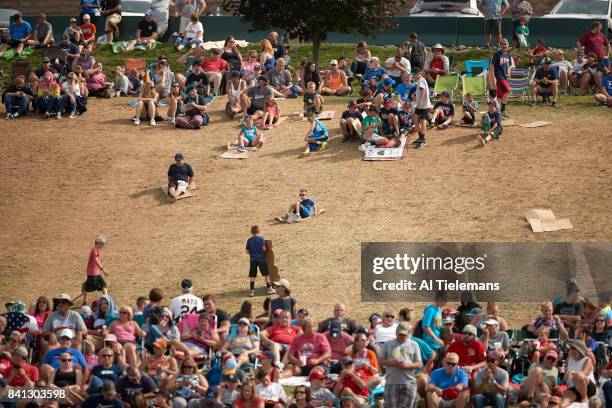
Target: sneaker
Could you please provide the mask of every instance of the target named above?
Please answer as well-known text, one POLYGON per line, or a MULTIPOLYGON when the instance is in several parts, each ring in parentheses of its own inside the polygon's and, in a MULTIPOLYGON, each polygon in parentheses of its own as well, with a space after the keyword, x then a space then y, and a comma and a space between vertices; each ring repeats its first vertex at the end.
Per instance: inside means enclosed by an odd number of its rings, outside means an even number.
POLYGON ((274 366, 278 368, 279 371, 282 371, 284 368, 284 364, 280 361, 278 361, 274 363, 274 366))
POLYGON ((273 287, 271 286, 270 286, 266 288, 266 294, 270 294, 268 295, 274 294, 276 293, 273 287))
POLYGON ((304 152, 297 157, 299 158, 305 158, 310 156, 310 153, 308 152, 304 152))
POLYGON ((140 119, 136 118, 135 120, 134 118, 134 124, 135 126, 139 126, 140 124, 140 119))
POLYGON ((411 145, 416 146, 420 143, 422 139, 420 138, 419 138, 415 140, 411 143, 411 145))
POLYGON ((326 148, 328 143, 326 142, 321 142, 320 147, 320 151, 324 151, 326 148))
POLYGON ((254 297, 255 295, 255 291, 253 290, 249 290, 249 297, 254 297))
POLYGON ((17 112, 16 112, 12 114, 12 119, 16 119, 18 118, 20 114, 17 112))
POLYGON ((45 112, 45 119, 49 119, 51 115, 50 112, 45 112))
POLYGON ((163 120, 166 121, 170 121, 173 119, 169 116, 165 116, 163 120))
POLYGON ((133 122, 137 120, 136 116, 135 116, 131 118, 131 122, 132 120, 133 122))
POLYGON ((417 149, 423 149, 427 144, 428 143, 424 140, 421 140, 416 146, 417 149))
POLYGON ((150 123, 150 126, 156 126, 156 122, 155 119, 151 119, 149 123, 150 123))
POLYGON ((13 119, 13 114, 9 113, 7 113, 5 117, 5 120, 13 119))
POLYGON ((169 126, 176 127, 176 123, 174 119, 171 119, 169 123, 171 125, 169 126))
POLYGON ((366 144, 364 143, 362 144, 360 144, 358 148, 358 151, 363 152, 367 151, 366 150, 366 144))
POLYGON ((62 119, 62 117, 61 112, 58 112, 56 116, 57 118, 58 119, 62 119))
POLYGON ((263 142, 260 142, 255 146, 259 149, 261 149, 263 146, 263 142))
POLYGON ((281 218, 286 221, 287 220, 289 215, 287 214, 289 213, 286 213, 282 215, 281 218))
POLYGON ((529 104, 531 107, 535 107, 537 105, 537 101, 534 99, 530 101, 529 104))
POLYGON ((237 151, 242 153, 246 152, 246 147, 243 146, 239 146, 237 149, 237 151))
POLYGON ((551 103, 551 107, 556 109, 557 107, 557 103, 558 102, 554 101, 551 103))
POLYGON ((487 142, 484 136, 482 135, 478 135, 479 141, 482 147, 486 146, 487 142))
POLYGON ((71 112, 70 117, 69 115, 69 119, 75 119, 77 116, 75 112, 71 112))

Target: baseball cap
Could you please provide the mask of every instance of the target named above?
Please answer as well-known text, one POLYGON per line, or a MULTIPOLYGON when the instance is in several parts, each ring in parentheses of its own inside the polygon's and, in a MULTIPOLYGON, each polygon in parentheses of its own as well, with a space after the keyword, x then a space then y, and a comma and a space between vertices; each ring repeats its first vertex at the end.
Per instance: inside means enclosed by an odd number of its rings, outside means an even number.
POLYGON ((409 335, 411 331, 411 325, 408 323, 403 321, 399 323, 396 329, 396 334, 402 334, 409 335))
POLYGON ((337 65, 338 63, 339 62, 335 59, 333 59, 330 61, 330 65, 337 65))
POLYGON ((309 375, 308 378, 309 381, 314 379, 319 380, 323 380, 327 377, 326 376, 324 373, 317 369, 313 370, 312 369, 309 375))
POLYGON ((497 361, 502 361, 503 359, 503 355, 497 351, 495 350, 491 350, 487 352, 487 358, 489 358, 493 359, 497 361))
POLYGON ((442 310, 442 316, 455 315, 459 314, 458 313, 455 309, 451 308, 446 308, 442 310))
POLYGON ((554 350, 550 350, 545 353, 544 357, 552 357, 556 360, 558 360, 558 353, 554 350))
POLYGON ((383 103, 385 105, 391 104, 394 101, 390 98, 384 98, 383 103))
POLYGON ((18 355, 24 358, 26 358, 28 357, 28 353, 27 349, 23 346, 18 346, 13 352, 18 355))
POLYGON ((336 338, 340 336, 342 331, 341 324, 340 320, 336 319, 330 323, 329 331, 329 335, 333 338, 336 338))
POLYGON ((585 54, 584 50, 581 49, 577 51, 576 55, 579 55, 584 56, 585 54))
POLYGON ((442 322, 444 324, 450 323, 454 323, 455 321, 454 315, 447 315, 443 317, 442 322))
POLYGON ((463 329, 463 333, 466 334, 471 334, 475 336, 477 335, 477 331, 476 327, 470 324, 467 324, 463 329))
POLYGON ((92 314, 92 310, 90 306, 85 305, 80 308, 79 313, 81 315, 89 316, 92 314))
POLYGON ((18 12, 14 14, 13 17, 15 19, 22 17, 21 13, 19 12, 18 12))
POLYGON ((239 319, 238 324, 242 324, 241 323, 248 325, 246 326, 250 326, 250 324, 251 324, 248 318, 244 317, 243 317, 239 319))
MULTIPOLYGON (((481 312, 481 310, 475 311, 475 310, 479 308, 474 308, 476 309, 472 309, 467 315, 472 317, 475 316, 481 312)), ((487 103, 487 105, 497 106, 495 105, 497 105, 495 101, 493 100, 489 100, 487 103)))
POLYGON ((65 338, 73 339, 75 335, 73 330, 67 328, 60 330, 58 337, 60 338, 67 337, 65 338))
POLYGON ((113 382, 109 381, 105 381, 102 386, 101 389, 102 392, 108 392, 115 391, 115 386, 113 382))
POLYGON ((161 349, 166 350, 169 344, 169 342, 166 338, 162 336, 153 342, 153 346, 159 349, 161 349))
POLYGON ((83 14, 82 19, 85 20, 90 20, 90 15, 88 14, 83 14))
POLYGON ((258 77, 258 81, 263 81, 268 82, 268 78, 265 76, 262 75, 258 77))
POLYGON ((180 153, 176 153, 178 154, 175 154, 175 160, 184 160, 184 156, 180 153))
POLYGON ((106 244, 106 241, 104 237, 100 235, 99 235, 95 237, 95 244, 106 244))
POLYGON ((283 311, 283 309, 279 308, 278 308, 274 310, 273 315, 273 316, 277 317, 281 315, 283 311))
MULTIPOLYGON (((193 284, 191 280, 189 279, 183 279, 181 282, 181 288, 184 289, 191 289, 193 286, 193 284)), ((177 160, 181 160, 184 158, 178 159, 175 155, 175 159, 177 160)), ((178 154, 177 155, 178 157, 178 154)))
POLYGON ((274 286, 281 286, 287 289, 291 289, 290 288, 288 280, 283 278, 273 283, 274 286))
POLYGON ((499 323, 498 319, 493 316, 487 316, 485 319, 484 324, 487 325, 499 325, 499 323))
POLYGON ((145 16, 153 16, 154 14, 153 10, 151 9, 147 9, 144 13, 145 16))
POLYGON ((385 86, 392 85, 396 83, 392 78, 388 77, 386 77, 383 81, 383 85, 385 86))
POLYGON ((340 367, 341 366, 344 366, 349 365, 354 363, 353 359, 352 359, 349 357, 345 356, 344 358, 343 356, 339 362, 340 367))
POLYGON ((353 107, 357 106, 357 103, 353 100, 349 100, 347 104, 348 107, 353 107))
POLYGON ((229 375, 236 374, 236 371, 238 367, 236 359, 232 356, 232 357, 227 359, 224 364, 223 367, 223 375, 229 375))
POLYGON ((114 334, 110 333, 104 337, 104 342, 117 342, 117 338, 114 334))
POLYGON ((509 43, 507 39, 502 39, 500 43, 500 46, 509 46, 509 43))
POLYGON ((440 93, 440 96, 443 96, 448 98, 450 96, 448 92, 444 91, 440 93))

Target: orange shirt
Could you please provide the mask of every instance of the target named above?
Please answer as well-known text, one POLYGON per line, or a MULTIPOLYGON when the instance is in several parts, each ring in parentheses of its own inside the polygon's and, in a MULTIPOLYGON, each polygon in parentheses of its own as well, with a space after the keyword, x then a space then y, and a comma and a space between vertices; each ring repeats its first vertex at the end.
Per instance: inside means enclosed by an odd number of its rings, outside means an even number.
POLYGON ((88 23, 89 24, 84 24, 80 26, 81 30, 83 34, 83 39, 87 41, 91 39, 95 39, 96 33, 96 27, 94 24, 88 23))
POLYGON ((220 58, 212 58, 208 58, 202 61, 202 67, 204 72, 219 72, 228 71, 229 67, 228 62, 220 58))

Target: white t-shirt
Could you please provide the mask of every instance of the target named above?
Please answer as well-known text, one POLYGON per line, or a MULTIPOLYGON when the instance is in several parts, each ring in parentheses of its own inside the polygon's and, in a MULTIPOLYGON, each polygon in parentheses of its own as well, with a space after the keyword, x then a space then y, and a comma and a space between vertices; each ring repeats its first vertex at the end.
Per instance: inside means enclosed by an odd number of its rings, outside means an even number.
POLYGON ((193 23, 190 21, 187 25, 185 29, 185 33, 186 37, 192 39, 197 37, 197 33, 199 32, 203 32, 203 26, 201 22, 193 23))
POLYGON ((188 293, 176 297, 172 299, 170 306, 170 310, 174 321, 176 322, 180 321, 185 314, 197 313, 204 308, 202 299, 190 293, 188 293))
POLYGON ((282 386, 278 383, 272 383, 266 387, 261 383, 256 385, 256 394, 261 397, 266 401, 273 401, 277 402, 281 400, 286 401, 288 400, 287 396, 282 386))
POLYGON ((559 71, 564 71, 568 72, 573 69, 573 65, 569 61, 565 60, 561 61, 554 61, 551 66, 553 67, 557 66, 559 67, 559 71))
MULTIPOLYGON (((400 65, 401 65, 409 72, 411 71, 411 67, 410 62, 406 58, 402 57, 400 61, 400 65)), ((388 75, 394 77, 401 77, 402 73, 402 71, 396 68, 395 68, 388 70, 388 75)), ((385 63, 385 67, 388 65, 393 65, 396 61, 395 57, 390 57, 392 58, 387 59, 385 63)))
POLYGON ((429 94, 429 89, 428 84, 425 78, 423 76, 417 81, 416 86, 417 86, 415 100, 415 109, 428 109, 432 106, 430 101, 429 94))
POLYGON ((377 343, 383 343, 395 339, 396 335, 397 323, 393 323, 390 327, 383 327, 382 325, 378 325, 374 334, 377 343))

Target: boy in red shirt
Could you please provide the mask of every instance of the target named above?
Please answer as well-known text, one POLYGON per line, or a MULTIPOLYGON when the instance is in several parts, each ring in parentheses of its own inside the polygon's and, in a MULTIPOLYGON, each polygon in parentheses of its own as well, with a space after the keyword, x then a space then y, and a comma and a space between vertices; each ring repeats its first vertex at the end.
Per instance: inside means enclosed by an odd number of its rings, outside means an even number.
POLYGON ((548 48, 544 46, 543 40, 536 40, 536 47, 528 53, 530 60, 531 64, 539 65, 544 58, 548 56, 548 52, 549 52, 548 48))
POLYGON ((82 17, 83 24, 80 27, 82 32, 81 47, 88 49, 88 50, 92 52, 95 44, 96 34, 96 26, 91 23, 89 14, 84 14, 82 17))
POLYGON ((102 291, 104 295, 107 295, 107 284, 103 278, 102 273, 106 276, 110 276, 108 272, 101 264, 101 251, 104 247, 106 242, 104 237, 98 235, 95 239, 95 245, 91 250, 89 256, 86 273, 87 273, 87 278, 82 287, 82 292, 80 296, 83 296, 83 305, 87 305, 87 292, 93 292, 102 291))

